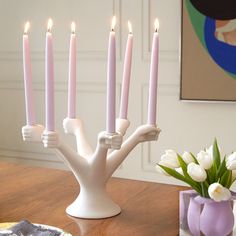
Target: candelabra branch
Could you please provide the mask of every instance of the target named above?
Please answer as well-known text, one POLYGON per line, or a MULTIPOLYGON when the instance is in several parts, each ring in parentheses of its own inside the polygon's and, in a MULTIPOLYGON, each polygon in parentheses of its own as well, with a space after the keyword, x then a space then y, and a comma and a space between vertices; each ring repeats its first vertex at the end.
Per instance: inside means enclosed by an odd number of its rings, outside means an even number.
POLYGON ((159 134, 161 130, 157 127, 154 125, 142 125, 137 128, 133 133, 122 145, 120 150, 117 150, 113 152, 108 156, 107 163, 107 180, 114 172, 124 160, 127 156, 139 143, 147 141, 153 141, 158 139, 159 134))
POLYGON ((61 141, 58 133, 54 131, 46 131, 43 125, 37 124, 35 125, 27 125, 22 127, 22 136, 24 141, 30 142, 34 142, 43 143, 44 147, 53 149, 60 157, 65 164, 72 170, 75 175, 76 172, 78 176, 78 170, 80 171, 84 171, 88 168, 88 164, 86 160, 67 145, 63 142, 61 141))
MULTIPOLYGON (((126 119, 117 118, 116 121, 116 132, 122 136, 123 137, 124 137, 128 128, 130 124, 130 121, 126 119)), ((109 155, 114 151, 117 149, 109 149, 108 151, 108 155, 109 155)))
POLYGON ((52 149, 54 150, 54 151, 62 160, 69 168, 72 171, 78 182, 87 174, 89 170, 89 166, 88 161, 84 158, 80 156, 71 148, 63 142, 61 142, 59 146, 52 149))
POLYGON ((76 138, 77 146, 77 150, 78 154, 84 157, 88 158, 92 156, 93 155, 93 151, 87 140, 85 136, 84 128, 83 124, 81 120, 77 118, 78 119, 65 118, 63 121, 63 127, 66 134, 71 134, 75 136, 76 138))
MULTIPOLYGON (((123 136, 117 133, 114 133, 110 134, 105 131, 98 133, 98 137, 97 146, 95 152, 92 159, 94 166, 99 166, 102 162, 105 167, 106 165, 108 149, 114 149, 112 150, 119 149, 120 149, 122 142, 122 140, 123 136)), ((104 168, 104 172, 106 171, 104 168)))
POLYGON ((58 132, 54 131, 47 131, 45 130, 42 135, 42 143, 43 143, 45 148, 50 148, 59 151, 64 158, 62 159, 67 161, 65 163, 69 165, 69 167, 72 167, 80 171, 87 167, 88 163, 86 159, 85 158, 81 156, 71 148, 62 141, 60 139, 58 132))
POLYGON ((130 125, 130 121, 126 119, 117 118, 116 121, 116 125, 117 133, 119 133, 123 136, 125 136, 126 132, 130 125))

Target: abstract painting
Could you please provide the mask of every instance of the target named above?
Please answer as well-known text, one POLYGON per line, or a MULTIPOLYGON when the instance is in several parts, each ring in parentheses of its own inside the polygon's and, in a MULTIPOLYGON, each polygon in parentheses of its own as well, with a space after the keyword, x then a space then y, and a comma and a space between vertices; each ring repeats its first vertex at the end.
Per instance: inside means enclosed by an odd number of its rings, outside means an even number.
POLYGON ((180 99, 184 100, 226 101, 236 101, 236 1, 217 1, 195 0, 182 0, 182 26, 181 49, 181 84, 180 99))

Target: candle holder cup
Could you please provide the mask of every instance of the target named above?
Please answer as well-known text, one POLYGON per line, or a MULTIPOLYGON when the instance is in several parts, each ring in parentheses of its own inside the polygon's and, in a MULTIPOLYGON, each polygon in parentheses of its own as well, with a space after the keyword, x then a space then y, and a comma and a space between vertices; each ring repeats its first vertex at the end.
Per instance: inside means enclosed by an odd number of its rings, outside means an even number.
POLYGON ((129 126, 130 122, 126 119, 116 119, 116 125, 117 129, 115 133, 100 132, 98 135, 97 144, 95 151, 92 150, 85 136, 83 125, 81 119, 75 119, 65 118, 63 122, 64 132, 75 136, 77 143, 77 151, 74 150, 61 140, 59 133, 55 131, 46 131, 42 125, 27 125, 22 128, 23 141, 43 143, 44 147, 53 149, 73 173, 80 186, 80 191, 79 195, 73 203, 67 207, 66 212, 70 215, 75 217, 91 219, 105 218, 115 216, 121 212, 121 208, 115 203, 111 199, 106 190, 106 185, 109 179, 122 162, 135 147, 137 145, 142 142, 157 140, 160 132, 160 129, 154 125, 145 124, 140 126, 123 142, 123 138, 129 126))

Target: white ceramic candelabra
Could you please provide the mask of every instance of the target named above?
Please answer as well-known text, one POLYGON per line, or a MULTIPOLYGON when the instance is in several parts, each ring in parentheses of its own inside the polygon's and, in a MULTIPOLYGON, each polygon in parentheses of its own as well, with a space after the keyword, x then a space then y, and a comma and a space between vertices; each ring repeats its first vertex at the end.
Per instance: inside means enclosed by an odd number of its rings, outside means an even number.
POLYGON ((123 138, 129 126, 130 122, 125 119, 117 119, 116 125, 117 129, 116 133, 110 133, 102 132, 98 134, 98 139, 96 149, 94 152, 85 138, 83 125, 80 119, 74 119, 66 118, 63 122, 65 133, 75 135, 77 143, 77 152, 65 144, 60 138, 58 132, 54 131, 46 131, 42 125, 35 125, 31 126, 27 125, 22 128, 23 140, 31 142, 42 142, 45 148, 52 148, 63 161, 70 169, 73 173, 80 185, 80 192, 78 197, 72 204, 67 207, 66 212, 73 217, 96 219, 97 218, 105 218, 117 215, 121 210, 119 206, 111 200, 106 191, 106 184, 110 177, 136 145, 142 142, 156 140, 161 130, 154 125, 144 125, 140 126, 123 142, 123 138))

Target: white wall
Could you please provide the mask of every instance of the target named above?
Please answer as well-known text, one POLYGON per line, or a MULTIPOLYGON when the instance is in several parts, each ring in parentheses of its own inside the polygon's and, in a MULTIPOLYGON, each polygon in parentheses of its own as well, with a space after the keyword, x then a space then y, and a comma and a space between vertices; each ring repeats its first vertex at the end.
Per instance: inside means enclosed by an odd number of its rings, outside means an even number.
POLYGON ((55 75, 57 128, 70 145, 75 145, 73 138, 64 135, 61 123, 66 114, 67 104, 68 44, 70 31, 69 26, 72 20, 78 21, 78 79, 77 110, 78 114, 85 122, 85 126, 91 143, 95 146, 97 133, 105 128, 106 67, 107 42, 111 16, 115 13, 118 19, 117 32, 117 87, 118 95, 120 91, 125 44, 127 35, 127 19, 132 20, 134 33, 134 49, 130 98, 129 117, 131 121, 130 133, 140 124, 146 122, 149 70, 150 46, 152 38, 153 26, 153 21, 156 16, 160 19, 160 63, 158 95, 158 125, 162 130, 158 142, 138 146, 114 175, 123 177, 161 182, 172 181, 155 173, 154 166, 165 149, 174 149, 181 153, 185 150, 196 152, 202 148, 210 145, 214 137, 218 137, 219 142, 226 154, 236 149, 235 135, 236 131, 235 124, 236 108, 234 103, 226 104, 212 103, 187 103, 179 101, 180 77, 180 49, 179 45, 180 35, 181 13, 180 1, 166 0, 102 0, 98 1, 90 0, 70 0, 52 1, 40 0, 36 1, 24 0, 0 0, 0 104, 1 114, 0 131, 0 153, 1 159, 11 161, 58 168, 65 168, 64 164, 49 150, 45 149, 41 145, 24 143, 21 138, 21 128, 25 123, 21 42, 24 22, 29 19, 33 25, 30 31, 31 53, 33 72, 33 84, 37 110, 37 119, 39 123, 44 123, 44 42, 47 17, 52 17, 55 24, 53 31, 55 51, 55 75))

